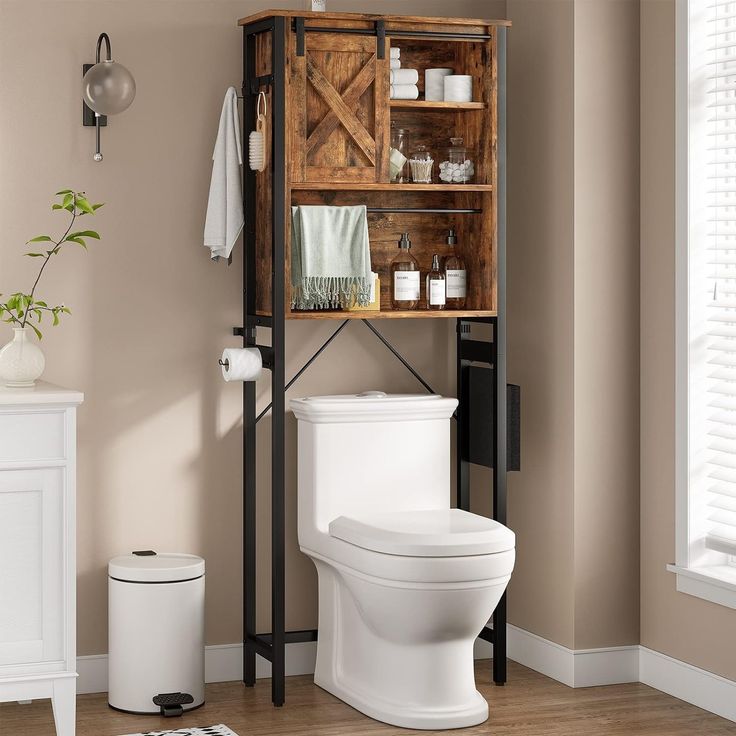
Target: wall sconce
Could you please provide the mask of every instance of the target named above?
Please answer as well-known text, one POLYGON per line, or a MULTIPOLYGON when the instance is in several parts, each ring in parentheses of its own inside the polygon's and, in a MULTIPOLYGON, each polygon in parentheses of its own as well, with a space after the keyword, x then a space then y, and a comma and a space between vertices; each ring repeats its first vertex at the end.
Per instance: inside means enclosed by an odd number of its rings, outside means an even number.
POLYGON ((100 148, 100 128, 107 125, 107 116, 122 112, 130 106, 136 94, 136 86, 134 78, 127 68, 112 60, 110 40, 106 33, 101 33, 97 41, 96 50, 96 64, 83 64, 83 125, 96 127, 96 149, 93 157, 95 161, 102 161, 103 157, 100 148), (106 59, 100 61, 100 54, 103 40, 106 46, 106 59))

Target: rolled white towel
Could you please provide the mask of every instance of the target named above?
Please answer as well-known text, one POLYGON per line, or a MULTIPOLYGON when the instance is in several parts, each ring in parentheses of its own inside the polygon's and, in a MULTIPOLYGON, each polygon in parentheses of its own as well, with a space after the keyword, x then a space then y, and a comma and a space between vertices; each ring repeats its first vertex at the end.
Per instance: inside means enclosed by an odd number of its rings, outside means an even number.
POLYGON ((390 69, 393 70, 397 70, 401 68, 401 63, 400 59, 392 59, 394 58, 390 59, 390 69))
POLYGON ((417 85, 419 77, 418 70, 406 68, 404 69, 390 70, 390 83, 394 85, 417 85))
POLYGON ((399 59, 400 57, 400 48, 398 47, 390 47, 390 58, 393 59, 399 59))
POLYGON ((414 84, 399 84, 399 85, 390 85, 390 95, 391 99, 399 99, 414 100, 418 99, 419 93, 418 86, 414 84))

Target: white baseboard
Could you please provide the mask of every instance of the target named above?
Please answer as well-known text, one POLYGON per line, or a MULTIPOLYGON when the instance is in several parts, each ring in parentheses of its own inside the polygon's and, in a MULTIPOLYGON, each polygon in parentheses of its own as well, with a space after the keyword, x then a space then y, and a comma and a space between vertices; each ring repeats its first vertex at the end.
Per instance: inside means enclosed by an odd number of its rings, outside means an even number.
POLYGON ((694 705, 732 721, 736 721, 736 682, 642 646, 640 652, 639 678, 641 682, 694 705))
POLYGON ((639 645, 585 650, 572 650, 512 625, 507 625, 507 645, 508 657, 512 660, 572 687, 585 687, 638 681, 639 657, 639 645))
MULTIPOLYGON (((587 650, 572 650, 512 625, 507 626, 507 650, 510 659, 571 687, 584 687, 640 681, 661 691, 736 722, 736 682, 638 645, 587 650)), ((242 672, 242 644, 210 645, 205 649, 205 679, 207 683, 239 680, 242 672)), ((77 661, 77 693, 82 694, 107 691, 107 655, 80 656, 77 661)), ((315 670, 316 642, 286 645, 286 675, 310 674, 315 670)), ((476 640, 474 654, 477 659, 493 657, 493 646, 485 641, 476 640)), ((256 677, 263 678, 270 677, 270 663, 257 656, 256 677)))
MULTIPOLYGON (((209 645, 205 649, 205 679, 206 683, 233 681, 240 680, 242 676, 242 644, 209 645)), ((77 671, 79 675, 77 682, 77 694, 106 692, 108 688, 108 658, 106 654, 100 655, 81 656, 77 658, 77 671)), ((285 668, 287 676, 313 673, 316 659, 316 642, 287 644, 285 668)), ((271 665, 261 657, 256 657, 256 678, 270 678, 271 665)))

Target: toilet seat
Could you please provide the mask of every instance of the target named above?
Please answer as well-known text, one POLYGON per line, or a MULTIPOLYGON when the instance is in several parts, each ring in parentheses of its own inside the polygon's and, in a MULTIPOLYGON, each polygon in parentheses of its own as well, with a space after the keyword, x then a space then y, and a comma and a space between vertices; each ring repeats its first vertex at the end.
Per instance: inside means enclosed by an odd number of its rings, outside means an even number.
POLYGON ((510 529, 491 519, 458 509, 429 509, 409 511, 389 512, 362 515, 358 518, 340 516, 329 523, 329 536, 374 552, 405 557, 427 557, 438 558, 497 554, 514 549, 516 536, 510 529))

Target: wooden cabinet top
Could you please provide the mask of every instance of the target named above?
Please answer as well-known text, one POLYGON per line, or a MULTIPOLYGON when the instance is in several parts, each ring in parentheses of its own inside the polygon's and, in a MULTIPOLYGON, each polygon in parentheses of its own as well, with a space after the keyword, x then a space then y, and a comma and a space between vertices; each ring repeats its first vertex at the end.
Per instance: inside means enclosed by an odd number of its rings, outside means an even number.
POLYGON ((398 26, 420 24, 456 25, 461 26, 510 26, 511 22, 507 20, 474 19, 453 17, 439 17, 353 13, 321 12, 290 10, 271 10, 262 11, 239 20, 238 24, 242 26, 268 18, 277 16, 292 18, 299 17, 314 20, 328 20, 333 23, 348 25, 355 25, 365 23, 372 23, 378 20, 383 20, 387 23, 398 26))

